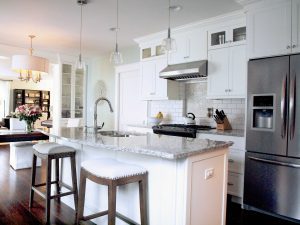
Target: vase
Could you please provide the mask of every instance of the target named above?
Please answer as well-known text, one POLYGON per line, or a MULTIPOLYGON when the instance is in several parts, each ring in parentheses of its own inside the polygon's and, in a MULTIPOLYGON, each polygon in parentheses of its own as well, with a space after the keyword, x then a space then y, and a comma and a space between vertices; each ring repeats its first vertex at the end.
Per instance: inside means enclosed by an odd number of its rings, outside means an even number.
POLYGON ((28 132, 32 132, 34 128, 34 123, 30 121, 26 121, 26 131, 28 132))

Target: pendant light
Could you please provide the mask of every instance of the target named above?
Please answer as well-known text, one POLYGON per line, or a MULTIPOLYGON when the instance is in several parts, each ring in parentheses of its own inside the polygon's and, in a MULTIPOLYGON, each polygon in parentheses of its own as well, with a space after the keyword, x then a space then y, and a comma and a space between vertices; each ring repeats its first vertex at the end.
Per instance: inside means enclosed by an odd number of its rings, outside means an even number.
MULTIPOLYGON (((177 9, 174 8, 177 7, 181 7, 179 6, 172 6, 171 8, 171 0, 169 0, 168 3, 168 25, 167 38, 164 39, 162 43, 162 47, 165 52, 171 52, 176 50, 176 43, 175 39, 171 38, 171 27, 170 29, 171 23, 171 10, 175 10, 177 11, 177 9)), ((178 10, 178 12, 181 9, 181 8, 178 10)))
POLYGON ((123 62, 123 58, 121 52, 119 51, 118 44, 118 33, 120 29, 119 26, 119 0, 117 0, 116 13, 116 26, 115 28, 111 28, 110 30, 115 32, 116 43, 115 44, 115 49, 111 54, 110 58, 110 62, 116 65, 124 63, 123 62))
POLYGON ((85 69, 85 64, 82 60, 82 13, 83 5, 86 5, 87 4, 87 0, 77 0, 77 2, 80 6, 80 42, 79 51, 80 51, 79 53, 78 60, 76 64, 76 69, 83 70, 81 69, 85 69))
POLYGON ((12 58, 12 70, 19 73, 19 77, 18 77, 21 81, 25 81, 27 82, 31 80, 36 83, 41 81, 41 74, 44 73, 48 73, 49 62, 48 59, 36 56, 33 56, 33 52, 32 41, 34 37, 35 39, 35 35, 29 35, 30 40, 30 44, 29 55, 13 55, 12 58))

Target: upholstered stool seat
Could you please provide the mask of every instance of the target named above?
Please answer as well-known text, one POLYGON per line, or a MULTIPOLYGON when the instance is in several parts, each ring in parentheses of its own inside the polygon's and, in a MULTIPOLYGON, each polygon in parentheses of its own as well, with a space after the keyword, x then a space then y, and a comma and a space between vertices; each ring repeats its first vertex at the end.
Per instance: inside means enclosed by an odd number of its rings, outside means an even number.
POLYGON ((79 196, 78 211, 77 220, 77 224, 82 220, 88 220, 96 218, 101 216, 108 215, 108 225, 115 225, 116 217, 120 219, 129 224, 138 224, 126 216, 116 212, 116 198, 117 186, 125 185, 130 183, 139 182, 140 209, 141 221, 141 225, 148 225, 147 206, 147 196, 148 174, 147 170, 139 166, 125 163, 112 159, 95 159, 82 162, 81 166, 80 179, 79 196), (84 212, 85 188, 86 188, 86 178, 94 182, 99 184, 108 186, 108 210, 90 215, 86 216, 83 216, 84 212))
POLYGON ((46 223, 49 224, 50 222, 50 200, 56 198, 57 198, 60 203, 60 197, 73 194, 74 199, 75 210, 77 214, 78 194, 76 172, 76 168, 75 155, 76 151, 74 148, 50 142, 51 143, 44 143, 33 145, 32 175, 31 188, 29 206, 31 208, 35 192, 41 196, 46 200, 46 223), (66 184, 59 180, 59 159, 68 158, 66 157, 70 158, 71 164, 72 187, 66 184), (46 164, 47 171, 46 178, 46 183, 38 184, 35 183, 36 169, 36 165, 37 157, 45 160, 46 164), (55 180, 51 182, 52 168, 52 160, 55 160, 55 180), (56 195, 51 195, 51 184, 56 184, 56 195), (46 186, 46 194, 42 193, 37 187, 46 186), (61 194, 61 186, 69 190, 69 191, 61 194))
POLYGON ((75 149, 71 147, 67 146, 52 142, 47 142, 49 143, 42 143, 34 145, 33 147, 38 153, 47 155, 51 155, 59 153, 62 153, 75 152, 75 149))

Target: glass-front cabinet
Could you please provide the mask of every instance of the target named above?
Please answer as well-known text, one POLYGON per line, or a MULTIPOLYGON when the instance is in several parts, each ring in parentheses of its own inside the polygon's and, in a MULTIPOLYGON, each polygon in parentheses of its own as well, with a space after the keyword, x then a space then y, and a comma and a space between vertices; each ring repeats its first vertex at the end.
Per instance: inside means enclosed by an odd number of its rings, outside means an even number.
POLYGON ((76 118, 84 118, 84 109, 85 101, 84 103, 85 83, 85 70, 75 69, 75 65, 71 63, 63 63, 61 66, 62 71, 61 76, 62 74, 61 81, 61 119, 76 118))
POLYGON ((213 29, 209 31, 208 32, 208 38, 209 42, 208 45, 208 49, 213 49, 227 47, 237 45, 245 44, 246 40, 246 28, 245 24, 237 24, 239 25, 225 27, 221 28, 213 29))

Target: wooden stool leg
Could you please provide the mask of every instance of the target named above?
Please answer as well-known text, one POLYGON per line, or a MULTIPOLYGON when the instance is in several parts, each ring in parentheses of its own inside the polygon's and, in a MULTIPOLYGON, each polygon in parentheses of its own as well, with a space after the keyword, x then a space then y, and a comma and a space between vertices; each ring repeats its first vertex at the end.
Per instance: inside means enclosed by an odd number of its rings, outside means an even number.
POLYGON ((140 182, 139 180, 139 189, 140 207, 141 225, 148 225, 148 207, 147 203, 148 181, 148 175, 146 174, 140 182))
POLYGON ((110 185, 108 185, 108 225, 115 225, 116 219, 116 185, 112 181, 110 185))
POLYGON ((46 223, 49 224, 50 220, 50 212, 51 200, 50 195, 51 197, 51 165, 52 167, 51 163, 52 159, 49 157, 48 156, 46 165, 47 170, 46 181, 46 223))
POLYGON ((80 181, 79 192, 78 207, 78 211, 77 215, 76 224, 79 224, 80 220, 83 218, 84 208, 85 197, 86 185, 86 174, 84 169, 81 169, 80 174, 80 181))
MULTIPOLYGON (((58 158, 56 159, 55 160, 55 173, 56 189, 56 194, 60 194, 61 192, 59 183, 60 179, 59 174, 59 158, 58 158)), ((61 197, 57 198, 58 203, 60 203, 60 198, 61 197)))
POLYGON ((77 215, 78 211, 78 193, 77 182, 76 167, 75 154, 70 157, 71 163, 72 182, 73 189, 74 193, 73 194, 74 198, 75 212, 77 215))
POLYGON ((31 187, 30 193, 29 206, 31 209, 32 205, 32 204, 34 196, 34 189, 33 191, 32 186, 33 188, 35 184, 36 170, 36 165, 37 157, 34 153, 33 155, 32 164, 31 174, 32 172, 31 176, 32 174, 31 179, 31 187))

